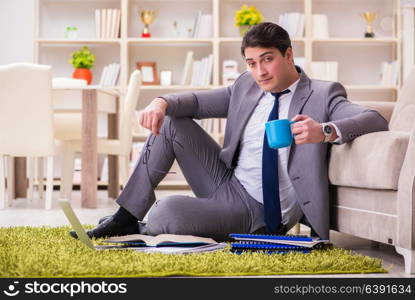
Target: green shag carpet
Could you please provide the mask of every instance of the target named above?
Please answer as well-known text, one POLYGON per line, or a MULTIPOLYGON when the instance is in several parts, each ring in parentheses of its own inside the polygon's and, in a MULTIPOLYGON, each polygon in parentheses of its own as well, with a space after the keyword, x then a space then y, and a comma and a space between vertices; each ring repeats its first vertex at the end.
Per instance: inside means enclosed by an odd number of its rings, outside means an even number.
POLYGON ((382 266, 381 260, 360 255, 343 249, 335 248, 324 250, 315 250, 308 254, 296 253, 283 254, 245 253, 240 255, 234 254, 225 249, 218 252, 197 254, 179 255, 151 253, 140 253, 132 251, 93 251, 86 247, 80 242, 75 240, 68 235, 69 227, 22 227, 0 228, 0 277, 149 277, 172 276, 235 276, 297 274, 336 274, 359 273, 383 273, 387 272, 382 266))

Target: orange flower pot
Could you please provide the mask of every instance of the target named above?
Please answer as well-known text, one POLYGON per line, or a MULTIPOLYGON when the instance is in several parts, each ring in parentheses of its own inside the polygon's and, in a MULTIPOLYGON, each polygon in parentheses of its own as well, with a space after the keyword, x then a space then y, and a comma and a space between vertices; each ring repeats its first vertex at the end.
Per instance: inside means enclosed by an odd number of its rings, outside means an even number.
POLYGON ((77 68, 79 69, 75 69, 72 75, 73 78, 78 79, 82 79, 86 80, 88 85, 91 84, 93 77, 92 72, 89 70, 91 69, 81 68, 77 68))

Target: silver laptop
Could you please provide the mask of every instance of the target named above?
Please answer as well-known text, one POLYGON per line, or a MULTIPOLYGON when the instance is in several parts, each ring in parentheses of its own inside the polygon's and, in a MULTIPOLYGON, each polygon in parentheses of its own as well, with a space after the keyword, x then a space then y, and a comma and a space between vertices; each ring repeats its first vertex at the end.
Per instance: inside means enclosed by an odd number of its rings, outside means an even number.
POLYGON ((128 250, 135 249, 135 247, 121 246, 117 245, 111 246, 113 245, 100 245, 94 246, 92 241, 87 234, 85 230, 82 226, 78 218, 75 214, 69 202, 65 200, 59 200, 59 204, 64 212, 68 220, 77 234, 80 241, 89 248, 95 250, 105 250, 109 249, 116 250, 128 250))

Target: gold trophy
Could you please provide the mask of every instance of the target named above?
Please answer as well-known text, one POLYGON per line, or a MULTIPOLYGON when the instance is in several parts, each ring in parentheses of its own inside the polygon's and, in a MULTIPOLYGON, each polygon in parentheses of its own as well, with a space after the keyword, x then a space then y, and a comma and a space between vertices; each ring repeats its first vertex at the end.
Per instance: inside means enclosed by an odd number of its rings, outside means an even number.
POLYGON ((149 24, 150 24, 154 21, 155 17, 155 11, 153 10, 141 10, 140 13, 141 20, 144 24, 144 28, 141 37, 144 38, 150 38, 151 36, 149 29, 149 24))
POLYGON ((374 38, 375 36, 375 35, 372 28, 372 24, 376 17, 377 17, 376 13, 370 12, 366 12, 362 14, 362 15, 367 23, 367 30, 365 33, 365 38, 374 38))

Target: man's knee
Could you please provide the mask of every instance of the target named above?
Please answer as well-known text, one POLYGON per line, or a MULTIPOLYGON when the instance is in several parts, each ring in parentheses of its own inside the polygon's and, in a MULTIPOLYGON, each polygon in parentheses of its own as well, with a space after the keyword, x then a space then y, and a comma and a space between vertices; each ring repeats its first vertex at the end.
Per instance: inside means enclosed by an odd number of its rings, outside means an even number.
POLYGON ((184 221, 180 214, 183 210, 180 208, 182 207, 181 203, 183 199, 183 196, 177 196, 172 195, 156 201, 154 205, 150 211, 148 217, 147 226, 147 230, 150 235, 155 235, 167 233, 170 234, 184 234, 185 224, 182 223, 186 221, 184 221))
POLYGON ((165 116, 161 130, 163 130, 171 135, 174 134, 175 131, 180 128, 184 128, 188 127, 190 123, 194 122, 191 118, 183 117, 177 118, 179 117, 165 116))

